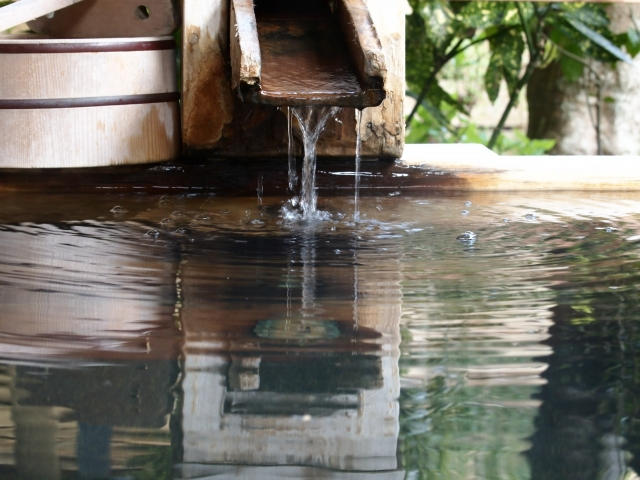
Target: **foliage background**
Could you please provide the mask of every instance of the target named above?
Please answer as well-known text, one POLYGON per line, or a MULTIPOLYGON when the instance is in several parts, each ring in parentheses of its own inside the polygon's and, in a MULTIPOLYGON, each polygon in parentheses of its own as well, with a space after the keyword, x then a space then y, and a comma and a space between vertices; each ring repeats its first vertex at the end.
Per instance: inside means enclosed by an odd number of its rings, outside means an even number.
POLYGON ((605 5, 590 3, 562 3, 456 1, 442 0, 409 0, 413 11, 407 20, 407 73, 408 95, 417 102, 407 118, 408 142, 471 142, 484 144, 500 153, 541 154, 554 147, 554 140, 529 139, 523 131, 508 131, 505 127, 508 117, 521 99, 534 71, 546 67, 552 62, 559 62, 564 76, 568 81, 578 81, 593 60, 614 66, 617 62, 630 62, 640 49, 640 35, 636 27, 618 35, 609 30, 610 22, 605 5), (492 128, 482 128, 470 115, 471 108, 483 94, 493 103, 497 99, 501 89, 506 89, 508 100, 492 128), (465 65, 480 61, 488 56, 483 76, 474 84, 464 73, 465 65), (452 90, 450 84, 464 82, 466 90, 463 94, 452 90))

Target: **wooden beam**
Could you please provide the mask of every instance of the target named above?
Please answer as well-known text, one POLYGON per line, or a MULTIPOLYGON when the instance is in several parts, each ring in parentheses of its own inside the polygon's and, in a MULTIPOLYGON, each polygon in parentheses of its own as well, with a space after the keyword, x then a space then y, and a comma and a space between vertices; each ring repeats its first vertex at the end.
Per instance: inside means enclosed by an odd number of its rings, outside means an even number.
POLYGON ((406 164, 421 167, 435 175, 448 176, 456 180, 433 188, 442 190, 483 191, 640 191, 640 156, 499 156, 481 145, 467 144, 406 144, 402 161, 406 164))
POLYGON ((251 85, 258 85, 261 77, 261 56, 253 0, 231 0, 230 42, 232 71, 232 88, 237 89, 241 83, 251 85))
POLYGON ((84 0, 19 0, 15 2, 0 8, 0 32, 7 30, 13 27, 77 3, 84 0))

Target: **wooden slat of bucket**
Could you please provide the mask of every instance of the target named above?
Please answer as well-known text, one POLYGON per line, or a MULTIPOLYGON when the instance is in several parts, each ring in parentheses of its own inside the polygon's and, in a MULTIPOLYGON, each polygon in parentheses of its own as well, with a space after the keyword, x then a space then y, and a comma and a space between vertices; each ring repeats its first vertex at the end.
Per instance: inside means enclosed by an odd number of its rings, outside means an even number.
POLYGON ((165 42, 122 42, 117 41, 101 42, 89 41, 65 42, 53 40, 40 41, 32 40, 0 40, 0 101, 10 99, 40 99, 154 94, 175 91, 175 53, 170 38, 165 42), (139 51, 108 51, 120 48, 135 48, 137 43, 139 51), (65 51, 65 47, 81 50, 83 45, 90 51, 65 51), (22 50, 29 53, 8 53, 22 50), (101 50, 100 55, 95 54, 101 50))
POLYGON ((86 0, 79 4, 57 11, 52 18, 40 18, 29 23, 29 27, 36 32, 57 37, 74 38, 93 37, 140 37, 170 35, 178 26, 178 17, 172 0, 86 0))
POLYGON ((156 162, 176 158, 179 154, 179 126, 177 101, 147 104, 68 108, 0 110, 0 168, 54 168, 87 167, 156 162))
POLYGON ((99 40, 0 40, 0 62, 13 68, 3 68, 0 74, 0 168, 54 168, 103 166, 155 162, 172 159, 179 155, 180 141, 174 44, 170 37, 140 38, 99 40))
POLYGON ((7 30, 17 25, 30 21, 34 19, 83 1, 84 0, 19 0, 0 9, 0 32, 7 30))

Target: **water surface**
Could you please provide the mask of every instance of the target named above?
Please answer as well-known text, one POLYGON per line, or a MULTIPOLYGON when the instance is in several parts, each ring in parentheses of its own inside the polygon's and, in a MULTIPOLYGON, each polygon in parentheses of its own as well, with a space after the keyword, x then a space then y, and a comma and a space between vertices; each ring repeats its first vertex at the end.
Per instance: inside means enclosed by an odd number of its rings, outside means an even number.
POLYGON ((286 198, 232 198, 200 194, 0 194, 0 477, 5 478, 146 478, 519 479, 634 479, 640 456, 638 388, 640 196, 591 194, 499 195, 491 194, 403 195, 387 190, 359 198, 359 222, 354 222, 353 196, 320 197, 318 206, 330 219, 319 222, 286 222, 281 214, 286 198))

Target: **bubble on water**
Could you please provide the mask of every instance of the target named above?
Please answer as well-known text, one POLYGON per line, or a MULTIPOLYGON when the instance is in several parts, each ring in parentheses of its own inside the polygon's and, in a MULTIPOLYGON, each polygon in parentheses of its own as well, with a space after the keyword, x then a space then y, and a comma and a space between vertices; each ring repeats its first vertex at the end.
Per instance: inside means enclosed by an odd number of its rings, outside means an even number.
POLYGON ((465 216, 469 215, 470 211, 469 213, 469 210, 462 210, 461 213, 461 215, 465 216))
POLYGON ((187 228, 183 227, 178 227, 172 232, 176 235, 184 236, 185 235, 189 233, 189 231, 187 228))
POLYGON ((393 191, 395 192, 391 192, 387 195, 390 197, 393 197, 398 196, 402 193, 399 191, 393 191))
POLYGON ((505 217, 505 218, 502 219, 503 223, 510 223, 511 221, 510 219, 505 217))
POLYGON ((529 213, 524 216, 525 220, 532 222, 536 221, 538 217, 537 216, 535 213, 529 213))
POLYGON ((381 212, 383 211, 383 207, 381 205, 377 205, 376 208, 377 211, 381 212))
POLYGON ((122 215, 128 213, 128 210, 123 207, 119 205, 117 205, 110 209, 110 213, 111 213, 114 215, 122 215))
POLYGON ((335 249, 334 252, 337 255, 339 255, 343 252, 339 249, 335 249))
POLYGON ((464 206, 467 207, 467 208, 472 206, 474 204, 470 201, 468 200, 464 202, 464 206))
POLYGON ((430 202, 426 200, 420 200, 415 202, 418 205, 430 205, 430 202))
POLYGON ((250 222, 253 225, 257 226, 261 226, 265 225, 265 222, 259 219, 255 219, 250 222))
POLYGON ((158 230, 154 229, 150 229, 143 235, 146 237, 150 238, 154 240, 158 239, 160 235, 160 233, 158 230))
POLYGON ((466 231, 456 237, 456 239, 462 242, 470 245, 474 244, 477 238, 477 234, 472 231, 466 231))

